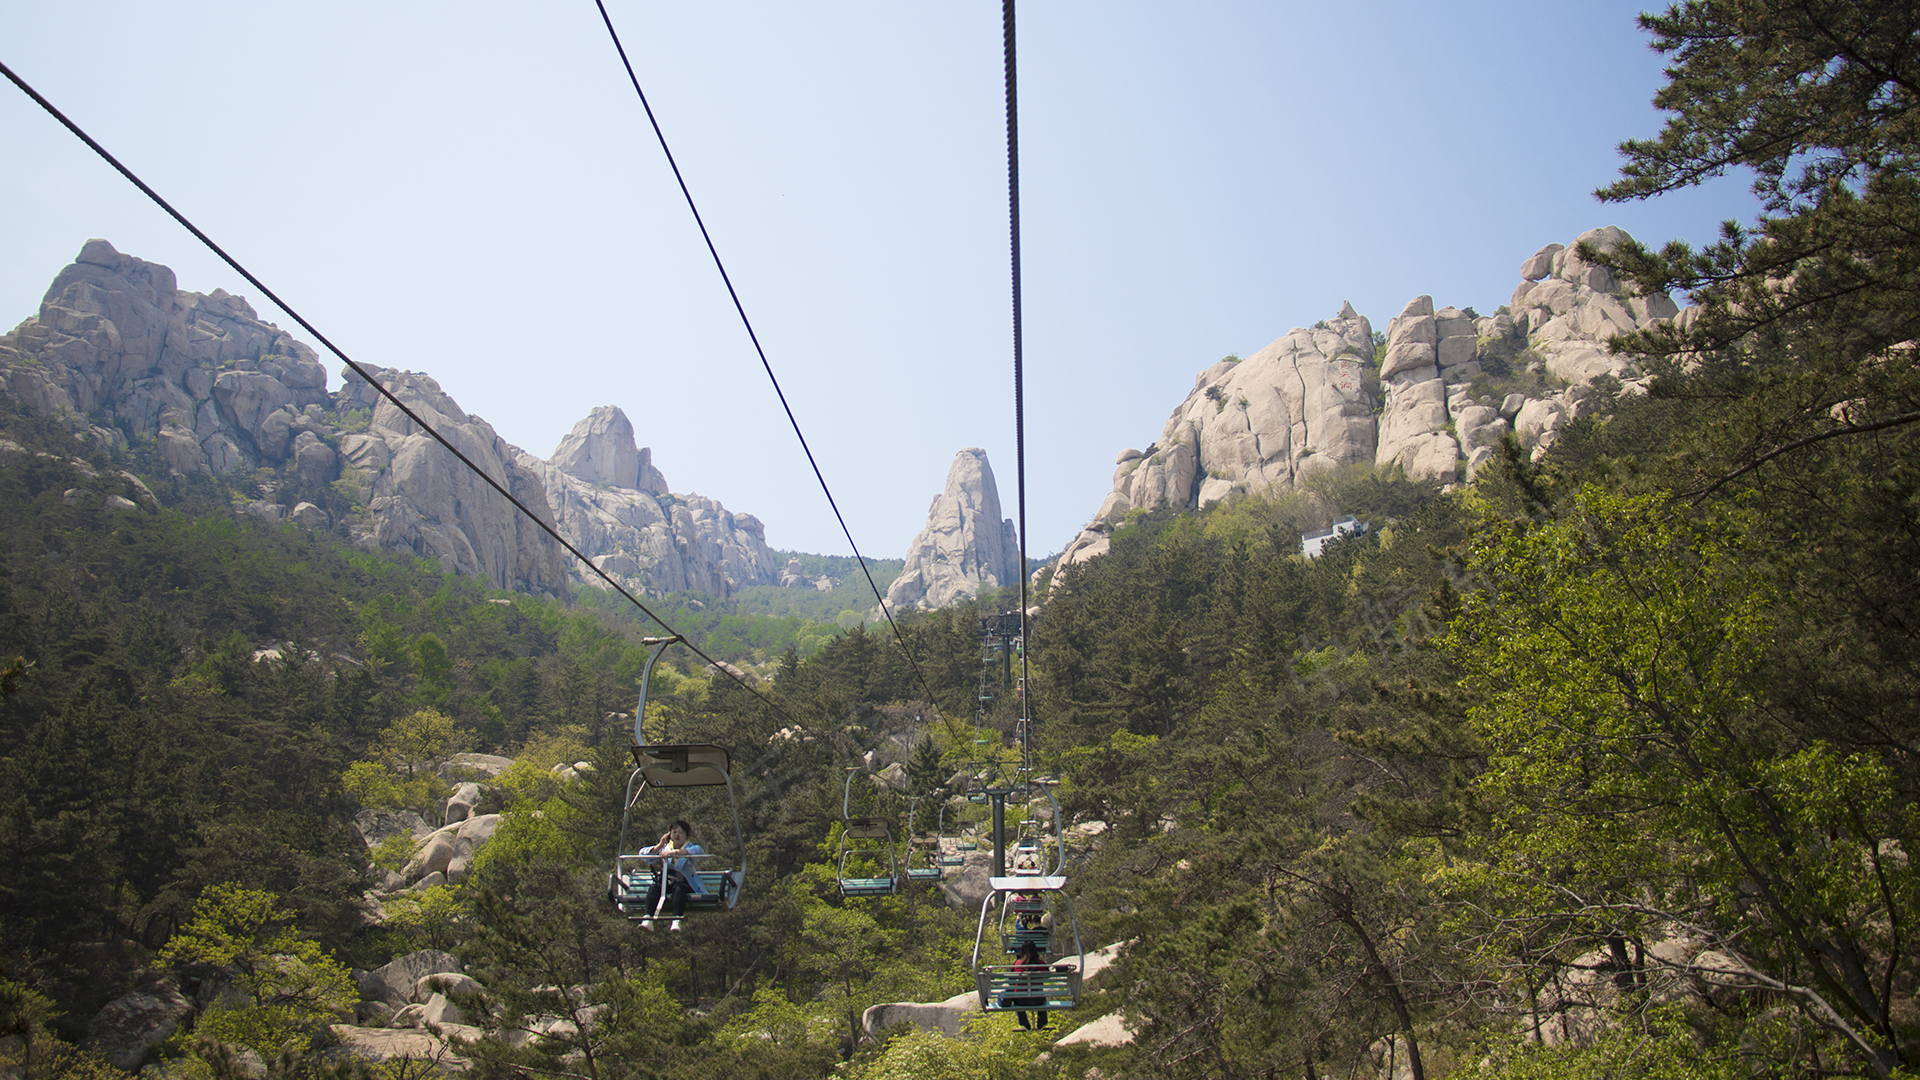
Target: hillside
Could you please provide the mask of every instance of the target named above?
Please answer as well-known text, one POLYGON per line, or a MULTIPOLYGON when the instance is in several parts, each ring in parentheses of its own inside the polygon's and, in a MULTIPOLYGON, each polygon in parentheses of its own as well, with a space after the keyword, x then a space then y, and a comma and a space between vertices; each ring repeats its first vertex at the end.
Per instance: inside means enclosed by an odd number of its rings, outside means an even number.
MULTIPOLYGON (((1633 144, 1611 199, 1649 197, 1736 165, 1752 169, 1775 216, 1702 252, 1599 232, 1528 260, 1511 310, 1483 317, 1417 300, 1379 336, 1353 311, 1204 372, 1151 449, 1124 455, 1113 496, 1055 568, 1020 641, 997 619, 1012 591, 844 630, 773 609, 772 594, 660 598, 728 662, 708 667, 669 642, 636 717, 652 628, 585 587, 563 604, 538 552, 483 534, 472 565, 251 505, 304 492, 358 500, 290 461, 255 471, 174 468, 181 446, 79 413, 0 400, 0 683, 0 1068, 25 1080, 369 1080, 680 1077, 1545 1079, 1911 1078, 1920 1055, 1920 716, 1920 369, 1920 172, 1912 5, 1694 4, 1645 20, 1670 62, 1665 135, 1633 144), (1019 862, 1060 862, 996 885, 987 830, 1003 809, 1019 862), (1304 535, 1343 517, 1358 527, 1306 550, 1304 535)), ((681 507, 608 411, 563 456, 599 523, 681 507)), ((170 316, 226 369, 207 385, 223 418, 258 374, 303 381, 303 365, 220 353, 259 329, 222 297, 174 298, 170 316)), ((821 557, 767 553, 786 593, 831 605, 853 568, 821 557)), ((33 332, 113 340, 84 310, 94 270, 77 270, 33 332)), ((385 481, 435 468, 400 420, 372 414, 357 452, 398 448, 385 481)), ((500 464, 536 474, 421 376, 398 378, 500 464)), ((387 520, 452 543, 453 525, 386 505, 387 520)), ((945 503, 978 534, 998 523, 973 498, 945 503)), ((126 287, 157 286, 156 270, 121 267, 126 287)), ((745 565, 716 539, 707 568, 745 565)), ((16 362, 28 392, 57 386, 16 362)))

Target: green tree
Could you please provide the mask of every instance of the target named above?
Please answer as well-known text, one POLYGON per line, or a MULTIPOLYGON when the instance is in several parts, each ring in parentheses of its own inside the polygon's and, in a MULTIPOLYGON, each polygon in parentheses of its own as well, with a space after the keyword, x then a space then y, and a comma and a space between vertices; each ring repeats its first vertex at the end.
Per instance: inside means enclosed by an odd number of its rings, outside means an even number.
POLYGON ((1920 813, 1896 796, 1890 769, 1875 755, 1842 753, 1778 723, 1767 707, 1764 656, 1779 598, 1741 514, 1688 517, 1657 496, 1619 496, 1588 485, 1554 521, 1489 522, 1473 542, 1468 567, 1478 580, 1444 642, 1480 699, 1468 712, 1488 757, 1477 787, 1492 811, 1488 879, 1524 920, 1556 912, 1588 943, 1610 948, 1629 983, 1633 975, 1620 941, 1643 940, 1650 924, 1691 926, 1736 956, 1751 980, 1796 1002, 1808 1022, 1845 1038, 1878 1076, 1891 1076, 1909 1054, 1894 1017, 1896 987, 1910 976, 1912 961, 1902 943, 1920 912, 1920 881, 1898 852, 1920 840, 1920 813))
POLYGON ((417 770, 425 767, 449 751, 460 733, 451 717, 431 707, 417 710, 387 726, 370 749, 377 757, 385 758, 404 773, 407 779, 413 779, 417 770))
POLYGON ((216 1007, 201 1017, 196 1029, 205 1036, 270 1054, 291 1043, 303 1043, 324 1023, 355 1000, 354 986, 346 967, 326 954, 318 944, 301 936, 272 894, 231 884, 210 887, 195 905, 192 919, 171 938, 160 954, 162 960, 175 966, 204 965, 229 973, 250 1001, 238 1007, 216 1007))
POLYGON ((1740 396, 1750 407, 1712 455, 1697 463, 1701 486, 1713 485, 1797 448, 1833 438, 1863 436, 1920 421, 1920 388, 1906 352, 1920 332, 1920 247, 1912 242, 1915 207, 1920 205, 1920 53, 1914 49, 1920 10, 1902 0, 1691 0, 1639 19, 1671 63, 1654 103, 1671 114, 1658 138, 1625 142, 1622 179, 1597 193, 1608 201, 1650 198, 1737 169, 1751 169, 1765 212, 1754 229, 1728 221, 1720 241, 1699 251, 1676 241, 1657 254, 1635 245, 1614 253, 1588 252, 1620 269, 1645 290, 1685 289, 1700 306, 1695 317, 1635 335, 1620 344, 1633 352, 1651 354, 1663 376, 1688 375, 1669 390, 1721 400, 1740 396))

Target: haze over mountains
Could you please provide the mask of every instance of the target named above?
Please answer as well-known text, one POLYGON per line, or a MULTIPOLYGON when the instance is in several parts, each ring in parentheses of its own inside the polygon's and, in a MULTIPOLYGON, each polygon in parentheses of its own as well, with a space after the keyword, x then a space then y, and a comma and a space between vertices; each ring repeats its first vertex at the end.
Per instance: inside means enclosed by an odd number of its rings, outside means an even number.
MULTIPOLYGON (((349 369, 331 394, 315 350, 259 317, 240 296, 179 290, 171 271, 93 240, 55 277, 35 315, 0 339, 0 390, 42 414, 65 417, 77 434, 118 446, 147 439, 173 474, 251 474, 260 495, 243 512, 341 532, 362 547, 414 554, 501 588, 552 595, 597 578, 349 369)), ((1202 371, 1155 441, 1119 454, 1113 488, 1060 558, 1069 567, 1101 554, 1128 511, 1159 506, 1201 507, 1234 493, 1292 486, 1316 470, 1351 464, 1397 465, 1413 477, 1445 484, 1471 475, 1509 431, 1542 450, 1566 422, 1604 407, 1605 391, 1636 392, 1640 372, 1605 349, 1606 338, 1678 313, 1667 297, 1631 298, 1606 270, 1586 264, 1572 249, 1582 240, 1609 250, 1627 237, 1612 227, 1544 248, 1523 262, 1510 310, 1484 315, 1416 297, 1376 337, 1372 320, 1347 305, 1333 318, 1290 332, 1247 359, 1229 358, 1202 371)), ((695 493, 675 493, 620 407, 596 407, 546 459, 509 444, 426 374, 376 368, 376 379, 623 587, 654 595, 686 590, 724 597, 752 584, 817 587, 775 557, 760 520, 695 493)), ((891 606, 939 607, 1015 581, 1020 549, 984 450, 961 449, 888 597, 891 606)))

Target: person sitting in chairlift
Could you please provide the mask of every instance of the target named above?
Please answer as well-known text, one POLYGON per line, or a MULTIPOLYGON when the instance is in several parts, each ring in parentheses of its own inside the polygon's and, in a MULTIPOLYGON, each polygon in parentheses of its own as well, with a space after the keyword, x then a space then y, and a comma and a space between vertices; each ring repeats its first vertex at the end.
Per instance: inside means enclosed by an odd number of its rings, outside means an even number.
MULTIPOLYGON (((1027 1014, 1020 1006, 1032 1007, 1045 1006, 1047 999, 1043 994, 1038 996, 1007 997, 1003 999, 1003 1005, 1016 1007, 1016 1019, 1023 1029, 1046 1030, 1048 1023, 1048 1012, 1041 1008, 1036 1008, 1036 1023, 1030 1026, 1027 1014)), ((1017 956, 1014 971, 1019 974, 1036 976, 1047 971, 1049 967, 1040 957, 1037 945, 1032 940, 1023 943, 1017 956)))
POLYGON ((676 819, 655 845, 642 849, 639 854, 666 856, 656 872, 645 902, 650 915, 638 924, 645 931, 656 929, 651 914, 658 914, 661 898, 661 884, 664 877, 671 904, 671 920, 668 929, 676 932, 682 929, 682 919, 689 896, 706 896, 694 859, 686 856, 704 854, 700 845, 688 843, 693 831, 691 825, 683 819, 676 819))

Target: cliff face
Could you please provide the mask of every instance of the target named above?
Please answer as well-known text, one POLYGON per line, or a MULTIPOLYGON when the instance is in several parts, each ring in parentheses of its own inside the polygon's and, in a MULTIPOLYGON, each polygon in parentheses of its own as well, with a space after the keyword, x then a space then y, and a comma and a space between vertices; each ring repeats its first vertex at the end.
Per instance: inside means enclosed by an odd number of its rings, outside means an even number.
MULTIPOLYGON (((496 588, 541 593, 562 593, 566 582, 560 545, 349 369, 335 402, 340 412, 369 409, 368 428, 362 433, 336 434, 339 455, 367 513, 349 520, 354 541, 371 548, 409 552, 438 561, 447 571, 484 577, 496 588)), ((483 420, 465 413, 430 376, 415 373, 373 368, 373 376, 459 450, 548 524, 555 520, 539 476, 518 463, 518 453, 483 420)))
MULTIPOLYGON (((650 449, 636 447, 633 426, 620 408, 599 406, 563 439, 549 462, 519 451, 519 464, 538 477, 555 509, 561 533, 628 589, 657 594, 690 589, 726 598, 744 585, 781 584, 780 567, 766 544, 762 522, 750 515, 732 513, 716 501, 696 494, 672 495, 663 474, 652 465, 650 449)), ((571 574, 574 582, 598 584, 599 577, 576 565, 571 574)))
MULTIPOLYGON (((178 290, 172 271, 94 240, 55 278, 37 314, 0 339, 0 391, 43 414, 63 419, 79 434, 124 447, 129 439, 149 439, 174 474, 272 474, 268 483, 331 484, 351 494, 359 509, 337 524, 310 502, 288 509, 263 498, 246 511, 311 527, 340 527, 356 544, 434 559, 450 572, 482 577, 495 587, 555 595, 585 577, 576 566, 570 574, 562 548, 349 369, 338 393, 328 394, 324 370, 312 349, 259 318, 245 301, 218 290, 208 295, 178 290)), ((373 375, 487 473, 630 588, 653 593, 690 589, 727 595, 740 586, 779 581, 759 521, 697 495, 674 496, 619 409, 598 408, 562 441, 551 464, 512 446, 424 374, 382 369, 373 375)))
POLYGON ((982 588, 995 588, 1017 581, 1021 566, 1014 522, 1002 518, 996 483, 985 451, 978 448, 960 449, 950 469, 943 492, 932 501, 927 522, 908 550, 902 574, 888 587, 887 606, 936 608, 977 596, 982 588))
POLYGON ((1629 237, 1616 227, 1582 233, 1571 245, 1549 244, 1524 262, 1508 313, 1485 317, 1418 296, 1387 324, 1383 346, 1374 346, 1372 325, 1350 307, 1309 329, 1296 329, 1243 361, 1218 363, 1200 373, 1191 392, 1146 450, 1124 450, 1118 457, 1113 489, 1060 558, 1063 569, 1107 552, 1113 530, 1133 508, 1205 506, 1231 493, 1291 486, 1314 470, 1355 461, 1402 467, 1410 477, 1445 483, 1469 477, 1510 430, 1542 453, 1565 423, 1600 407, 1594 381, 1613 378, 1630 394, 1643 388, 1632 360, 1607 353, 1607 339, 1679 313, 1669 297, 1632 298, 1610 272, 1581 260, 1574 250, 1583 241, 1609 251, 1629 237), (1533 391, 1477 396, 1472 385, 1490 370, 1517 360, 1540 376, 1533 391))

